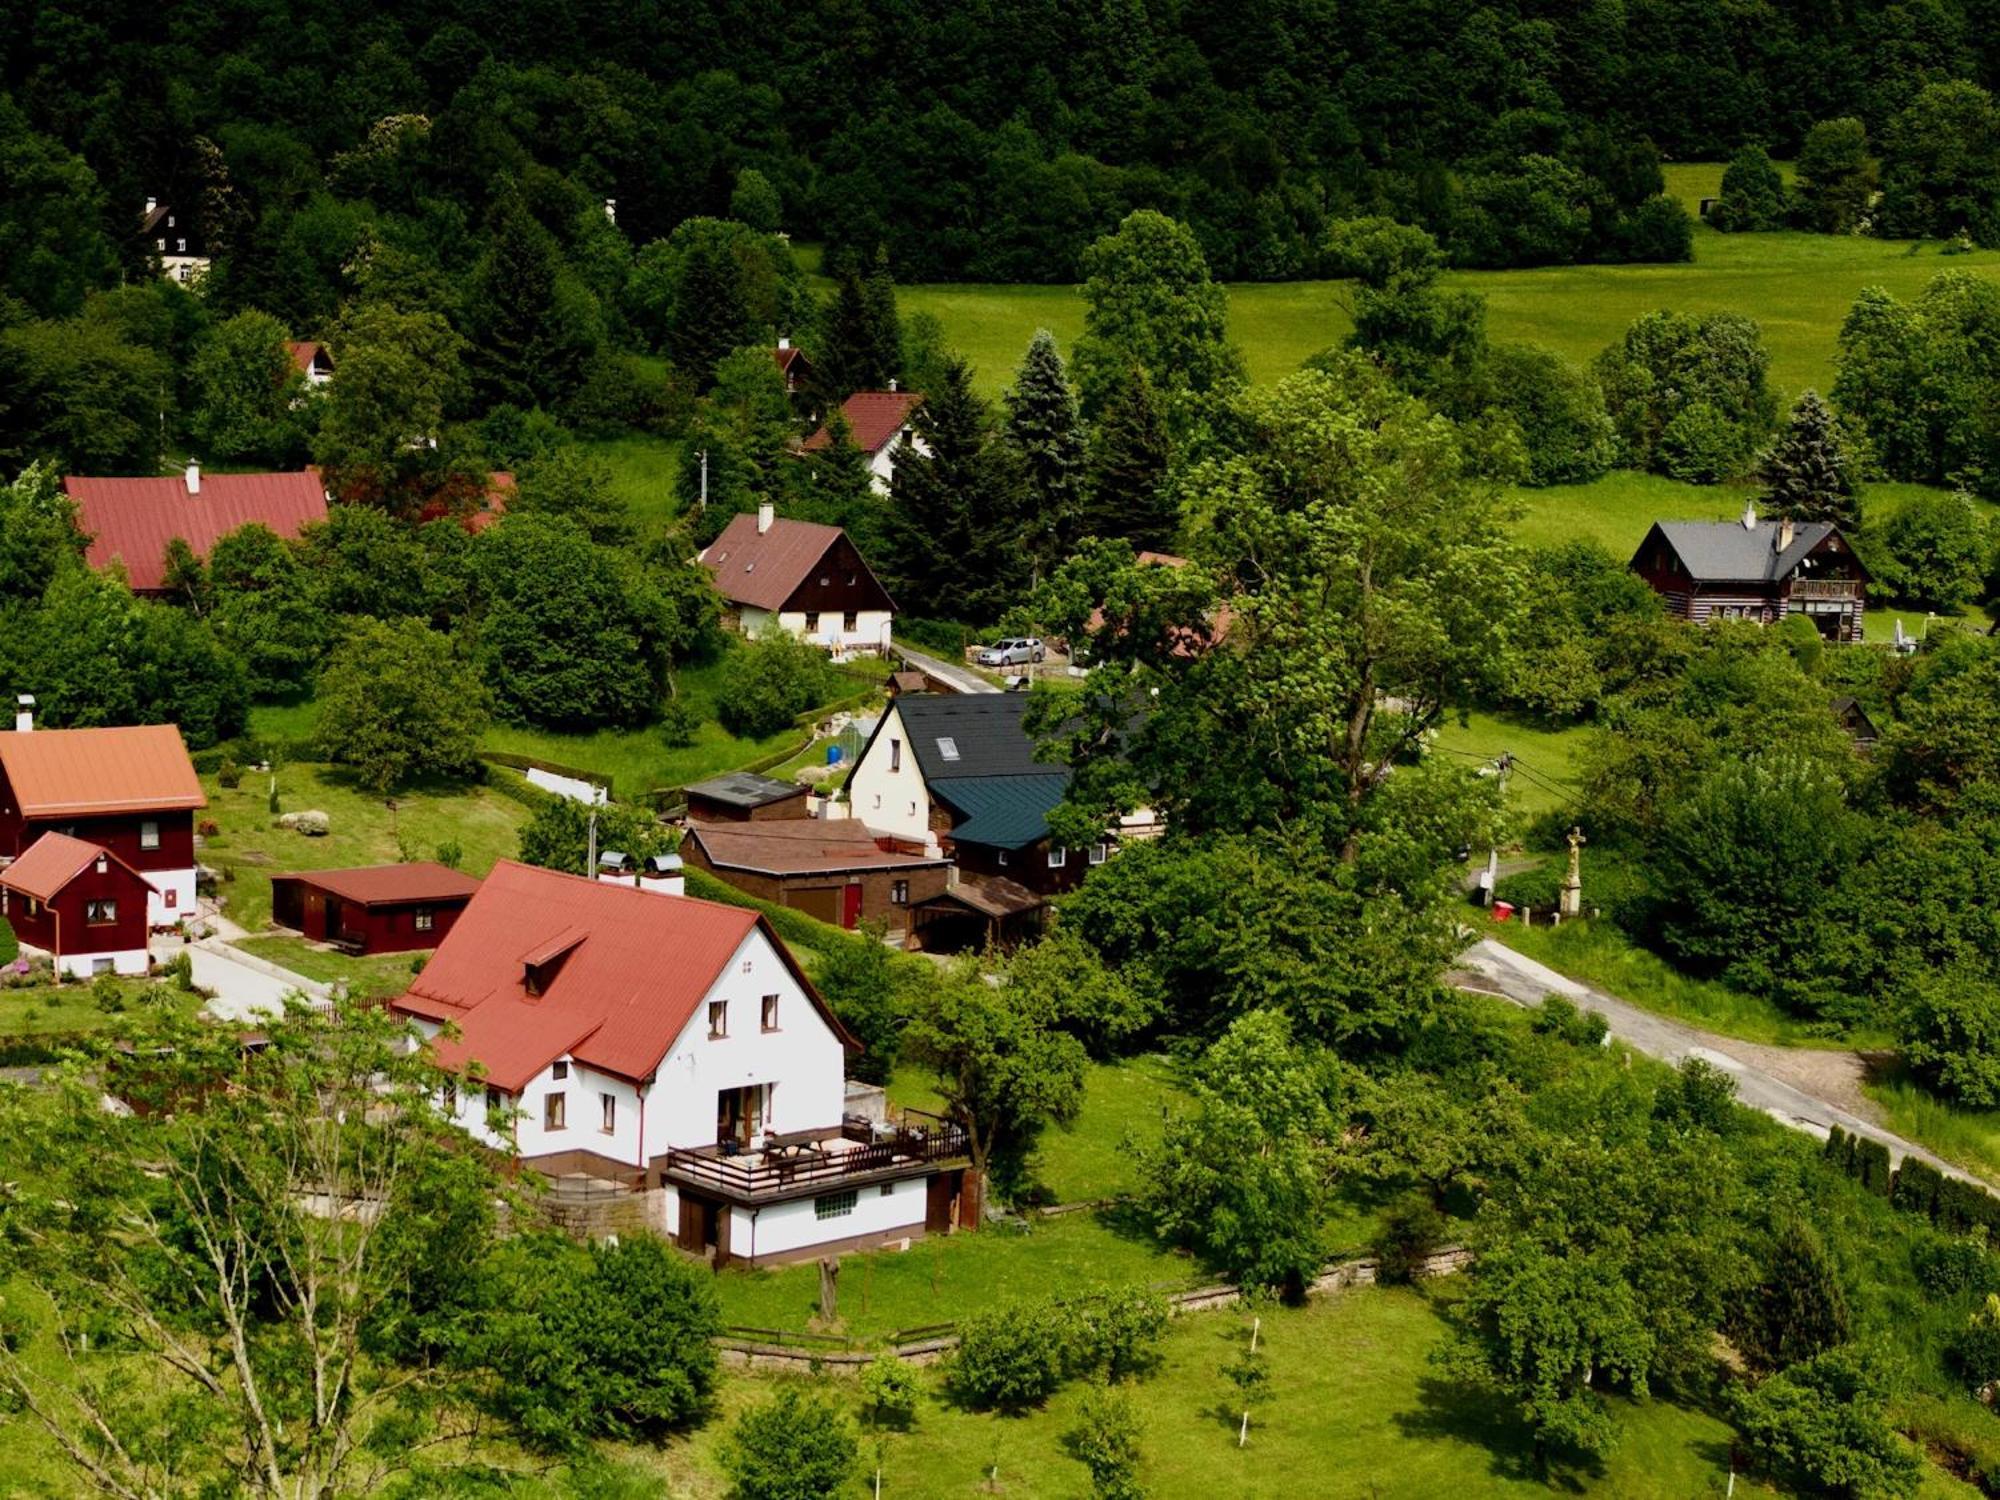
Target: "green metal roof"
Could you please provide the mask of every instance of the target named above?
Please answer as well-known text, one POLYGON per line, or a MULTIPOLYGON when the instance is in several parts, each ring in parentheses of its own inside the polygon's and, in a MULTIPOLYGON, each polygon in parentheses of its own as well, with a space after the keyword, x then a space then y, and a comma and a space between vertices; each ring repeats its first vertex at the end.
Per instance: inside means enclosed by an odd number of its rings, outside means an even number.
POLYGON ((964 818, 951 832, 953 839, 1003 849, 1024 848, 1048 836, 1047 815, 1062 799, 1070 779, 1068 771, 1044 774, 946 778, 929 782, 929 791, 959 812, 964 818))

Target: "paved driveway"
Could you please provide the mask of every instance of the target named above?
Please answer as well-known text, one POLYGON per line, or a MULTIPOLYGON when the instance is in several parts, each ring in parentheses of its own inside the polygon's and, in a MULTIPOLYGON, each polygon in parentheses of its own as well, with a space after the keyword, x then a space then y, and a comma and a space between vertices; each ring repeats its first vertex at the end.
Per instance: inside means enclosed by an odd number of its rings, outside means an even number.
POLYGON ((998 693, 1000 689, 962 664, 954 664, 929 654, 916 650, 901 642, 896 642, 893 648, 912 669, 921 671, 936 679, 951 684, 956 691, 963 693, 998 693))
POLYGON ((1862 1063, 1850 1053, 1822 1053, 1812 1049, 1767 1048, 1716 1035, 1638 1007, 1597 988, 1573 981, 1491 939, 1479 940, 1457 962, 1462 987, 1496 995, 1528 1007, 1555 993, 1604 1016, 1612 1036, 1643 1053, 1675 1066, 1689 1055, 1702 1058, 1735 1079, 1739 1103, 1765 1112, 1784 1125, 1825 1138, 1832 1126, 1883 1143, 1895 1162, 1910 1154, 1952 1177, 1979 1183, 1978 1178, 1843 1107, 1840 1097, 1859 1101, 1857 1082, 1862 1063))
POLYGON ((200 942, 154 950, 156 960, 170 959, 175 952, 186 951, 191 959, 193 980, 196 986, 214 993, 204 1009, 218 1019, 240 1023, 281 1012, 286 995, 297 992, 313 1001, 326 1002, 331 998, 328 987, 233 949, 219 939, 209 938, 200 942))

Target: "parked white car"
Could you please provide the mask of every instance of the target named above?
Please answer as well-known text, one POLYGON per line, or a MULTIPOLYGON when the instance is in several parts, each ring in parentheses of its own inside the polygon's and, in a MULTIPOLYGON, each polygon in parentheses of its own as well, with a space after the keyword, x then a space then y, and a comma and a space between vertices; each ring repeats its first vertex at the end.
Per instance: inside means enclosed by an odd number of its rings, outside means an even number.
POLYGON ((1045 656, 1044 644, 1039 638, 1014 638, 1001 640, 992 645, 981 648, 976 654, 975 661, 980 666, 999 667, 1042 662, 1045 656))

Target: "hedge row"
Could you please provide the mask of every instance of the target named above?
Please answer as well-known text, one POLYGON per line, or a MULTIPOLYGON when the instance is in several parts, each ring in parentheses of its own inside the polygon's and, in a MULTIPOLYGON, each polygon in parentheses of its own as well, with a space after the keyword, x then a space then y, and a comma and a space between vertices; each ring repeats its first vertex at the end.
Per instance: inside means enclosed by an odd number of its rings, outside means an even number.
POLYGON ((510 769, 488 764, 484 784, 497 793, 526 807, 535 812, 555 799, 555 794, 528 782, 523 775, 516 774, 510 769))
POLYGON ((2000 1240, 2000 1200, 1978 1185, 1945 1174, 1921 1160, 1907 1155, 1898 1169, 1890 1171, 1888 1150, 1882 1143, 1847 1133, 1837 1126, 1832 1129, 1825 1146, 1824 1159, 1871 1191, 1889 1199, 1894 1208, 1927 1218, 1947 1233, 1962 1234, 1981 1229, 2000 1240))
POLYGON ((822 952, 834 943, 869 941, 864 937, 825 923, 802 912, 761 900, 701 870, 690 868, 685 871, 688 894, 719 903, 757 911, 764 915, 781 938, 787 942, 822 952))
POLYGON ((240 766, 247 766, 275 758, 279 764, 318 760, 321 756, 310 739, 254 739, 244 736, 190 753, 190 759, 198 774, 214 774, 226 759, 240 766))

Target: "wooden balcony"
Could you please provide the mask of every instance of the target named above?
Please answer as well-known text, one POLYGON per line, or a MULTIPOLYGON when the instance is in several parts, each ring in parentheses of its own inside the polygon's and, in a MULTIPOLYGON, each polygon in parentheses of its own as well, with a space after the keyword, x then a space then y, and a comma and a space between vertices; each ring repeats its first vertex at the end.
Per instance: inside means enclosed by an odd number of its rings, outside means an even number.
POLYGON ((1790 589, 1790 598, 1797 600, 1823 600, 1856 601, 1862 597, 1862 585, 1858 580, 1838 579, 1798 579, 1793 582, 1790 589))
POLYGON ((672 1149, 652 1162, 668 1180, 740 1202, 765 1202, 872 1180, 879 1181, 922 1174, 967 1160, 966 1132, 954 1123, 915 1111, 904 1111, 900 1123, 877 1127, 854 1119, 838 1127, 766 1139, 761 1147, 737 1150, 726 1144, 672 1149))

